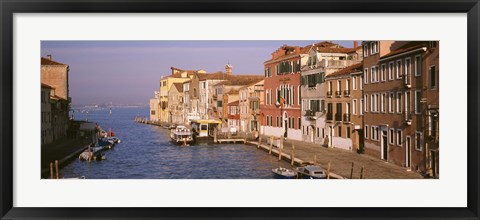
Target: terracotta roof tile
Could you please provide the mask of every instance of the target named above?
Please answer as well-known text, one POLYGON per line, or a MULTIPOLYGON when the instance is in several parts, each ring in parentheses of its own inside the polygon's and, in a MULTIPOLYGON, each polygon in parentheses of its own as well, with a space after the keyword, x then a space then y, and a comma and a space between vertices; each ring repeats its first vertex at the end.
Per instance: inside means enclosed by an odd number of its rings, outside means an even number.
POLYGON ((239 100, 238 100, 236 101, 235 101, 228 103, 228 106, 238 106, 239 104, 239 100))
POLYGON ((183 83, 173 83, 173 84, 176 88, 178 92, 183 92, 183 83))
POLYGON ((358 64, 351 65, 333 73, 329 74, 326 78, 339 76, 346 75, 357 72, 362 72, 363 65, 361 64, 363 63, 356 63, 358 64))

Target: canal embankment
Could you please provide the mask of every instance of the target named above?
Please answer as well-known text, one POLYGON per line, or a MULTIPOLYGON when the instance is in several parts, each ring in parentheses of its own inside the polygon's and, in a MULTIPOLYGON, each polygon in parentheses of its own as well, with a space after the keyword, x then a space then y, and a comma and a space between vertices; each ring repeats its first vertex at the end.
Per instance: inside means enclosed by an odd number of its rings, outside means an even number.
POLYGON ((422 179, 423 176, 417 173, 376 158, 367 155, 335 148, 327 148, 313 143, 309 143, 288 139, 284 141, 281 149, 274 145, 270 149, 270 137, 261 135, 260 138, 261 141, 249 139, 248 144, 263 150, 275 156, 282 155, 280 158, 291 163, 291 156, 293 151, 294 165, 312 164, 316 164, 326 169, 329 167, 330 172, 333 177, 341 177, 349 179, 422 179))

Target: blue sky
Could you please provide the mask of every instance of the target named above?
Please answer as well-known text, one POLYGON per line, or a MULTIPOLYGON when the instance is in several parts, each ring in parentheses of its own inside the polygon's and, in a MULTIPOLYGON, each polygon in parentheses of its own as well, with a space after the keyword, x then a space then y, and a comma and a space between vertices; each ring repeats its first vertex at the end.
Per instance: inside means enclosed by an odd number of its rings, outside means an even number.
MULTIPOLYGON (((116 104, 147 104, 154 91, 159 89, 159 80, 161 76, 169 75, 171 71, 169 67, 173 66, 183 69, 203 69, 209 72, 224 71, 224 67, 228 62, 232 65, 234 74, 258 74, 263 75, 263 62, 271 58, 271 53, 284 44, 300 46, 306 46, 323 40, 314 40, 310 41, 41 41, 41 57, 52 55, 53 60, 70 65, 70 94, 74 105, 85 104, 100 104, 112 102, 116 104)), ((333 41, 348 47, 353 47, 353 41, 333 41)))

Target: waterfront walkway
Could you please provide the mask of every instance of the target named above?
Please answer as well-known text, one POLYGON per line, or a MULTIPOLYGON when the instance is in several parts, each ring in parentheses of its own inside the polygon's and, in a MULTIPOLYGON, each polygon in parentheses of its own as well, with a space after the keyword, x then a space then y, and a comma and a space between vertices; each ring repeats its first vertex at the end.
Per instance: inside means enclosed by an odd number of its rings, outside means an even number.
POLYGON ((56 141, 53 143, 41 147, 41 169, 42 177, 50 177, 50 162, 54 162, 53 163, 55 167, 55 160, 59 160, 59 167, 63 166, 72 159, 78 159, 78 155, 82 152, 87 148, 89 144, 88 139, 79 138, 73 139, 65 137, 56 141))
MULTIPOLYGON (((363 167, 363 178, 370 179, 421 179, 424 177, 414 171, 408 171, 404 168, 364 154, 359 154, 353 151, 349 151, 341 149, 324 147, 319 144, 309 143, 292 140, 286 140, 282 152, 283 154, 291 155, 293 143, 295 147, 294 157, 299 159, 305 162, 309 162, 317 164, 327 169, 329 161, 330 163, 330 172, 341 176, 345 178, 350 178, 352 165, 352 161, 354 164, 353 174, 352 179, 359 179, 362 167, 363 167)), ((262 146, 270 146, 267 143, 268 136, 262 136, 262 146)), ((250 143, 256 145, 259 141, 250 141, 250 143)), ((273 147, 274 150, 279 148, 273 147)))

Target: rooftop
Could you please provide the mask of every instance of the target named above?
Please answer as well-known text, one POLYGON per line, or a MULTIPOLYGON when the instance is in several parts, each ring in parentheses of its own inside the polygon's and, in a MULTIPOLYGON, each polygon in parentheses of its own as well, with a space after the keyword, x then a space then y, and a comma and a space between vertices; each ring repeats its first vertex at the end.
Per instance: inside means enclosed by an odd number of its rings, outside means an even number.
POLYGON ((62 63, 55 61, 54 61, 48 58, 41 57, 41 65, 67 65, 62 63))
POLYGON ((358 72, 362 72, 363 64, 361 63, 356 63, 358 64, 351 65, 340 70, 332 73, 327 76, 326 77, 326 78, 340 76, 344 75, 348 75, 352 73, 358 72))
POLYGON ((413 50, 420 48, 425 47, 429 44, 428 43, 427 41, 410 41, 412 42, 406 43, 406 44, 391 52, 381 57, 381 59, 385 59, 399 54, 413 50))

